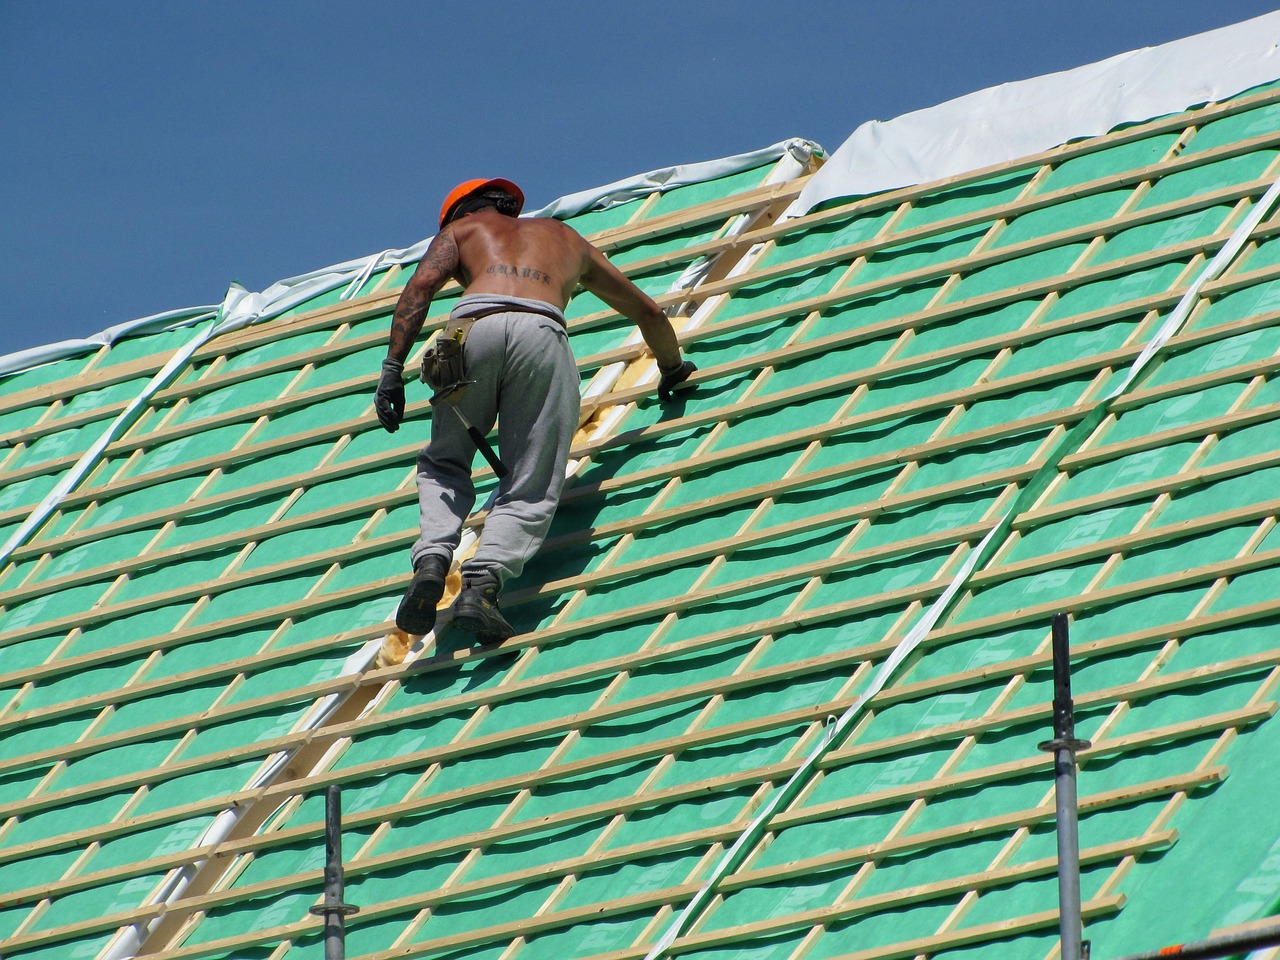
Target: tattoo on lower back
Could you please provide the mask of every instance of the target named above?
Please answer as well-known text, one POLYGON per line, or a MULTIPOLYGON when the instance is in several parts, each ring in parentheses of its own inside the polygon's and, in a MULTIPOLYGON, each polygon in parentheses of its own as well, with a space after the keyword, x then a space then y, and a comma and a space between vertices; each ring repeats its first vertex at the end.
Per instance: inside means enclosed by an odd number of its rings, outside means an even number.
POLYGON ((494 264, 485 269, 487 274, 508 276, 528 280, 550 286, 552 282, 551 276, 541 271, 509 264, 494 264))

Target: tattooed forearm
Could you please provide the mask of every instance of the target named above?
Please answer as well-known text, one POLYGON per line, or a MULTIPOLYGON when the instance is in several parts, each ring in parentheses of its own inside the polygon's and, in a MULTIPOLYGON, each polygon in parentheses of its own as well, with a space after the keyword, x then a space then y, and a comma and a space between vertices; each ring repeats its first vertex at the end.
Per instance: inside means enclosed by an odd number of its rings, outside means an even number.
POLYGON ((431 300, 431 296, 423 296, 407 285, 399 299, 392 320, 388 356, 403 362, 407 357, 424 323, 431 300))
POLYGON ((432 298, 459 267, 459 255, 456 243, 448 231, 443 231, 434 238, 398 300, 392 319, 388 352, 389 357, 403 362, 407 357, 425 321, 432 298))

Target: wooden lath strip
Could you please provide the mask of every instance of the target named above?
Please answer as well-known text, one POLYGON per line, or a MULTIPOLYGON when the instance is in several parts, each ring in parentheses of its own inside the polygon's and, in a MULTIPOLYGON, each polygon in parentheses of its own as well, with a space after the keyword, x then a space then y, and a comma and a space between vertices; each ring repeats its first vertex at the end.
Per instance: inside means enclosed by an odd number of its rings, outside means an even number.
MULTIPOLYGON (((867 374, 860 370, 847 375, 828 378, 820 383, 779 392, 750 401, 711 411, 703 411, 622 433, 598 442, 594 448, 602 449, 659 438, 721 420, 755 415, 809 399, 844 385, 854 386, 867 374)), ((927 311, 887 321, 883 329, 858 328, 854 331, 834 335, 842 344, 855 342, 856 337, 918 327, 922 323, 940 321, 1013 301, 1047 294, 1079 278, 1078 271, 1074 278, 1063 275, 1048 281, 984 296, 971 301, 958 301, 927 311)), ((883 412, 877 420, 864 416, 867 422, 878 422, 938 406, 953 405, 960 398, 982 399, 1096 367, 1095 357, 1068 361, 1053 368, 1052 375, 1034 371, 991 384, 967 387, 947 395, 947 401, 933 399, 900 405, 883 412)), ((1185 294, 1187 288, 1180 287, 1121 305, 1118 309, 1108 308, 1114 318, 1174 304, 1185 294)), ((699 372, 707 380, 735 374, 774 357, 768 354, 748 360, 725 363, 699 372)), ((1137 357, 1138 349, 1126 349, 1117 354, 1099 355, 1102 363, 1117 363, 1137 357)), ((1213 297, 1218 291, 1216 284, 1206 284, 1201 292, 1203 297, 1213 297)), ((787 316, 792 310, 774 310, 749 315, 755 319, 767 312, 787 316)), ((1270 279, 1280 275, 1280 266, 1265 271, 1270 279)), ((804 312, 799 303, 795 312, 804 312)), ((636 399, 644 394, 635 391, 636 399)), ((824 304, 809 307, 816 310, 824 304)))
MULTIPOLYGON (((1280 548, 1217 562, 1195 568, 1196 572, 1185 571, 1128 582, 1117 586, 1102 588, 1071 600, 1071 608, 1076 614, 1149 594, 1157 594, 1224 577, 1231 577, 1280 565, 1280 548)), ((1029 605, 1009 614, 997 615, 966 621, 962 624, 939 627, 931 634, 935 640, 955 640, 961 637, 1038 620, 1047 621, 1065 603, 1061 597, 1046 602, 1029 605)))
POLYGON ((1118 443, 1103 442, 1086 450, 1078 451, 1064 458, 1065 469, 1077 470, 1141 452, 1191 440, 1198 440, 1211 434, 1224 434, 1280 419, 1280 402, 1251 406, 1212 417, 1189 421, 1179 425, 1131 437, 1118 443))
POLYGON ((168 360, 168 355, 157 356, 151 355, 122 363, 102 367, 102 361, 109 355, 111 348, 105 344, 95 349, 87 359, 85 365, 77 374, 22 390, 0 392, 0 411, 12 412, 30 407, 46 407, 72 398, 83 392, 100 390, 134 379, 150 380, 168 360))
MULTIPOLYGON (((815 924, 830 925, 887 909, 894 910, 943 898, 951 898, 1057 875, 1057 858, 1049 857, 882 893, 857 897, 840 904, 801 911, 738 925, 727 929, 688 935, 673 944, 673 954, 724 946, 762 936, 770 936, 815 924)), ((1087 867, 1108 863, 1129 856, 1166 849, 1178 838, 1175 830, 1165 830, 1082 849, 1079 854, 1081 865, 1087 867)))
MULTIPOLYGON (((15 905, 167 869, 215 854, 227 857, 262 851, 321 835, 321 826, 315 824, 248 838, 232 843, 186 850, 22 891, 11 891, 5 901, 15 905)), ((1268 651, 1086 693, 1077 698, 1080 709, 1148 698, 1280 665, 1280 651, 1268 651)), ((912 746, 1045 720, 1050 709, 1045 705, 1035 705, 880 741, 860 743, 851 751, 859 761, 908 749, 912 746)), ((857 698, 849 697, 816 707, 798 709, 721 730, 704 731, 696 737, 670 738, 682 751, 800 722, 812 721, 845 708, 857 698)), ((935 845, 959 834, 970 837, 977 828, 968 824, 923 834, 914 834, 896 842, 830 854, 813 861, 823 867, 935 845)), ((493 842, 492 838, 451 838, 443 851, 438 841, 389 854, 348 860, 347 871, 350 877, 472 845, 483 846, 493 842)), ((610 851, 606 861, 645 855, 733 837, 737 826, 729 825, 656 841, 610 851)), ((954 688, 955 675, 912 685, 911 691, 894 688, 874 698, 877 707, 954 688)), ((1158 784, 1143 791, 1127 787, 1082 800, 1082 811, 1099 809, 1167 788, 1158 784)), ((1028 657, 975 673, 982 679, 1034 671, 1047 665, 1045 655, 1028 657)), ((1051 817, 1052 805, 984 821, 984 831, 1051 817)), ((409 813, 398 805, 362 811, 347 827, 356 828, 373 823, 390 822, 409 813)), ((731 685, 734 690, 775 681, 781 676, 811 674, 814 668, 798 668, 782 674, 773 669, 731 685)), ((495 877, 464 886, 450 896, 464 896, 494 886, 521 882, 519 878, 495 877)), ((1172 778, 1177 790, 1218 780, 1222 774, 1218 767, 1208 775, 1172 778)), ((242 897, 288 888, 283 880, 240 889, 242 897)), ((845 655, 814 658, 824 667, 857 660, 845 655)), ((402 723, 401 712, 381 715, 389 723, 402 723)), ((670 691, 660 703, 676 702, 678 691, 670 691)), ((768 880, 772 871, 751 871, 768 880)), ((715 681, 700 686, 714 691, 715 681)), ((299 880, 314 879, 306 873, 299 880)))
POLYGON ((1280 510, 1280 499, 1273 499, 1217 513, 1099 540, 1092 543, 1044 554, 1022 561, 996 564, 974 574, 969 581, 973 587, 988 586, 1051 569, 1060 569, 1066 565, 1100 558, 1113 553, 1123 553, 1160 543, 1173 542, 1189 536, 1215 532, 1222 529, 1275 517, 1280 510))
MULTIPOLYGON (((109 703, 117 705, 186 686, 194 681, 246 672, 295 659, 310 659, 311 653, 288 648, 222 664, 211 673, 202 669, 91 695, 0 719, 0 734, 9 728, 35 723, 45 723, 109 703)), ((993 580, 1026 572, 1149 543, 1165 538, 1215 530, 1268 516, 1274 516, 1280 500, 1271 500, 1153 530, 1122 535, 1022 563, 993 568, 982 575, 993 580)), ((315 699, 348 688, 345 682, 327 680, 262 698, 238 701, 236 708, 170 719, 118 735, 118 743, 174 730, 197 722, 204 725, 252 713, 271 704, 283 704, 302 699, 315 699)), ((618 671, 627 671, 663 658, 662 652, 639 657, 633 654, 589 664, 588 668, 542 676, 516 685, 521 695, 618 671)), ((975 538, 988 528, 984 523, 972 527, 873 549, 858 555, 865 559, 890 556, 900 550, 919 549, 930 543, 951 543, 955 540, 975 538)), ((516 694, 512 690, 497 689, 477 695, 435 701, 427 717, 461 708, 463 704, 498 701, 494 691, 503 692, 503 701, 516 694)), ((796 577, 820 576, 841 566, 839 557, 799 567, 796 577)), ((96 740, 85 749, 104 749, 114 741, 96 740)), ((821 666, 832 666, 846 658, 833 659, 828 655, 821 666)), ((381 714, 384 722, 393 722, 398 714, 381 714)), ((893 696, 906 688, 898 685, 886 694, 893 696)))
MULTIPOLYGON (((69 658, 56 671, 82 669, 134 655, 140 651, 149 651, 214 636, 261 623, 283 620, 300 612, 292 607, 266 608, 257 613, 182 631, 154 641, 147 640, 69 658)), ((1230 462, 1211 468, 1201 468, 1189 474, 1135 485, 1106 495, 1110 499, 1127 499, 1158 491, 1175 490, 1185 486, 1243 474, 1280 460, 1280 451, 1230 462)), ((602 626, 645 615, 647 608, 629 608, 612 616, 599 617, 550 630, 540 636, 543 643, 566 639, 602 626)), ((305 605, 308 613, 379 594, 395 587, 390 581, 366 585, 314 598, 305 605)), ((31 639, 42 631, 31 629, 13 632, 12 640, 31 639)), ((1065 516, 1075 511, 1094 507, 1093 502, 1081 505, 1078 501, 1070 510, 1055 510, 1053 514, 1065 516)), ((1044 522, 1042 512, 1023 514, 1020 523, 1044 522)), ((796 622, 819 622, 827 617, 802 618, 796 622)), ((20 671, 14 678, 20 681, 32 671, 20 671)), ((32 668, 43 677, 50 668, 32 668)), ((849 612, 842 604, 833 609, 849 612)))
MULTIPOLYGON (((1012 919, 968 926, 945 933, 904 941, 891 945, 832 956, 827 960, 907 960, 914 957, 932 955, 942 951, 990 941, 1004 940, 1038 932, 1058 929, 1059 911, 1055 908, 1012 919)), ((1081 918, 1086 921, 1096 921, 1115 914, 1123 907, 1126 899, 1122 894, 1102 897, 1093 897, 1081 904, 1081 918)), ((615 960, 611 957, 596 960, 615 960)))
MULTIPOLYGON (((410 474, 411 447, 407 446, 395 450, 339 462, 323 464, 303 474, 292 474, 240 488, 221 494, 213 494, 156 510, 146 511, 112 522, 85 529, 54 535, 42 541, 17 548, 11 555, 16 561, 54 551, 64 551, 86 543, 162 525, 167 522, 183 519, 196 513, 211 512, 260 499, 282 495, 296 488, 304 478, 310 487, 359 475, 393 464, 397 458, 405 463, 405 473, 410 474)), ((389 490, 383 498, 384 506, 396 506, 409 502, 416 495, 389 490)), ((116 486, 97 487, 92 497, 78 501, 74 506, 83 506, 115 492, 116 486)))
MULTIPOLYGON (((908 802, 921 798, 929 799, 943 793, 1008 779, 1014 779, 1052 768, 1053 758, 1043 754, 1034 754, 1022 759, 990 765, 978 771, 967 770, 942 776, 931 777, 927 783, 908 783, 885 788, 853 798, 842 798, 788 811, 771 821, 771 828, 779 829, 822 820, 895 802, 908 802)), ((1275 714, 1277 705, 1273 700, 1123 735, 1100 738, 1078 754, 1080 762, 1190 739, 1232 728, 1252 725, 1267 720, 1275 714)), ((857 762, 860 757, 848 747, 830 752, 818 765, 826 771, 857 762)))
POLYGON ((1103 492, 1028 510, 1018 515, 1014 521, 1015 528, 1024 529, 1039 526, 1072 516, 1143 499, 1161 493, 1173 493, 1275 466, 1280 463, 1280 450, 1273 450, 1252 456, 1223 462, 1207 467, 1199 467, 1176 474, 1114 488, 1103 492))
MULTIPOLYGON (((607 252, 638 243, 650 241, 661 236, 714 222, 730 220, 740 215, 757 213, 782 200, 790 200, 797 196, 812 177, 812 173, 805 173, 793 179, 773 184, 764 184, 744 191, 665 214, 632 222, 586 236, 594 245, 607 252)), ((722 249, 715 246, 712 251, 722 249)))
MULTIPOLYGON (((229 803, 243 803, 256 798, 257 793, 234 794, 201 803, 189 804, 108 825, 80 830, 11 848, 0 848, 0 863, 77 846, 92 840, 101 841, 214 812, 229 803)), ((1205 614, 1172 624, 1158 625, 1116 637, 1082 645, 1077 652, 1083 656, 1109 654, 1164 641, 1168 636, 1188 637, 1237 626, 1280 613, 1280 600, 1272 600, 1222 613, 1205 614)), ((793 772, 794 764, 695 782, 643 800, 627 801, 636 807, 679 801, 687 797, 704 795, 708 790, 731 789, 766 778, 780 779, 793 772)), ((349 816, 347 821, 354 827, 407 815, 426 813, 433 808, 475 799, 465 790, 349 816)), ((613 811, 616 801, 609 801, 592 810, 579 811, 580 817, 518 824, 494 839, 504 839, 613 811)), ((332 783, 358 782, 378 765, 367 765, 369 769, 344 770, 338 774, 311 778, 298 789, 316 791, 332 783)), ((874 756, 910 745, 900 737, 879 743, 860 744, 844 749, 851 756, 874 756)), ((895 643, 884 641, 861 648, 861 655, 870 658, 887 657, 895 643)), ((679 645, 674 654, 707 648, 709 644, 701 638, 679 645)), ((946 726, 938 731, 941 737, 971 733, 978 728, 946 726)), ((505 788, 514 790, 530 782, 523 775, 505 788)), ((407 766, 429 761, 429 753, 411 759, 407 766)), ((384 775, 394 771, 384 764, 377 768, 384 775)), ((617 763, 628 762, 628 757, 614 758, 617 763)), ((494 789, 503 790, 503 784, 491 784, 494 789)), ((576 768, 569 775, 583 772, 576 768)))
MULTIPOLYGON (((905 460, 921 460, 941 451, 950 440, 958 445, 975 445, 1012 437, 1047 426, 1068 426, 1086 414, 1091 405, 1077 405, 1014 419, 981 429, 954 434, 942 440, 915 444, 855 461, 840 468, 849 469, 854 462, 865 464, 860 472, 869 472, 905 460)), ((1091 464, 1194 438, 1209 432, 1224 433, 1270 421, 1280 416, 1280 402, 1243 409, 1130 438, 1121 444, 1105 445, 1072 456, 1074 464, 1091 464)), ((698 471, 713 469, 789 449, 798 445, 838 434, 835 425, 844 423, 839 417, 831 421, 768 437, 730 448, 721 449, 692 461, 698 471)), ((672 471, 672 465, 667 464, 619 477, 582 485, 572 492, 579 497, 602 494, 661 479, 672 471)))
MULTIPOLYGON (((1053 804, 1045 803, 1034 807, 1017 810, 921 832, 902 834, 893 838, 838 850, 770 867, 754 868, 730 875, 722 883, 720 888, 725 894, 737 889, 793 879, 807 873, 851 867, 864 862, 915 853, 925 854, 960 841, 967 842, 1001 834, 1012 830, 1029 829, 1055 820, 1056 809, 1053 804)), ((1077 809, 1083 820, 1094 813, 1163 798, 1172 794, 1188 792, 1222 782, 1228 774, 1225 766, 1212 766, 1079 798, 1077 809)))
MULTIPOLYGON (((535 776, 523 774, 510 778, 510 782, 496 781, 485 785, 481 788, 454 791, 450 794, 431 797, 400 811, 400 815, 411 813, 424 813, 431 809, 466 802, 512 789, 527 788, 534 783, 549 782, 558 778, 571 777, 623 763, 629 763, 641 758, 683 747, 664 742, 624 751, 620 755, 604 754, 549 772, 544 771, 535 776)), ((438 750, 427 750, 399 756, 394 760, 366 764, 340 771, 340 775, 319 777, 297 787, 300 791, 321 786, 330 782, 357 780, 376 772, 383 775, 395 770, 408 769, 425 762, 434 762, 439 759, 438 750)), ((163 814, 173 813, 178 820, 219 809, 229 803, 242 803, 235 793, 200 804, 188 805, 173 811, 163 811, 160 817, 145 818, 147 826, 167 821, 163 814)), ((843 748, 829 756, 824 763, 835 766, 854 761, 881 752, 885 749, 897 749, 891 745, 869 744, 843 748)), ((794 767, 794 763, 777 764, 766 773, 747 771, 745 778, 730 779, 729 783, 756 782, 758 778, 773 779, 785 775, 788 768, 794 767)), ((258 745, 264 755, 279 749, 297 745, 293 738, 279 738, 258 745)), ((19 809, 5 809, 5 815, 28 813, 49 805, 48 798, 34 802, 18 803, 19 809)), ((718 731, 711 741, 724 736, 739 736, 759 732, 762 727, 758 724, 747 724, 731 729, 726 735, 718 731)), ((356 722, 331 731, 335 735, 356 735, 361 727, 379 727, 378 723, 356 722)), ((292 791, 269 788, 265 791, 249 794, 255 799, 261 799, 261 795, 287 795, 292 791)), ((791 724, 811 717, 813 712, 803 712, 797 716, 782 715, 779 719, 791 724)), ((656 795, 648 798, 636 798, 636 806, 644 806, 662 802, 662 796, 656 795)), ((1206 675, 1193 672, 1184 677, 1176 677, 1169 682, 1189 682, 1206 675)), ((1247 670, 1256 669, 1258 662, 1231 664, 1234 669, 1247 670)), ((1227 617, 1206 618, 1205 628, 1224 622, 1227 617)), ((880 644, 882 655, 892 649, 892 644, 880 644)), ((828 709, 836 709, 837 705, 824 705, 815 712, 822 713, 828 709)), ((374 819, 389 816, 386 811, 378 811, 374 819)), ((20 851, 0 853, 1 860, 20 851)), ((80 790, 73 793, 82 796, 90 791, 80 790)), ((1043 712, 1043 708, 1035 707, 1031 713, 1043 712)), ((1116 648, 1127 648, 1128 645, 1115 644, 1116 648)), ((700 795, 696 788, 691 795, 700 795)), ((766 724, 764 728, 770 728, 773 724, 766 724)), ((184 769, 178 773, 191 772, 184 769)), ((188 761, 183 767, 192 765, 188 761)), ((705 792, 705 785, 699 789, 705 792)))
MULTIPOLYGON (((573 452, 578 456, 626 443, 652 439, 712 422, 761 413, 841 387, 851 387, 867 377, 867 371, 855 371, 850 374, 711 411, 675 419, 637 431, 627 431, 610 438, 586 444, 573 452)), ((1039 370, 1019 377, 963 389, 937 397, 849 418, 845 423, 826 427, 831 430, 855 429, 940 406, 973 401, 1045 381, 1047 375, 1039 370)), ((151 475, 126 479, 109 487, 87 487, 67 498, 68 507, 87 502, 108 492, 116 494, 135 490, 191 472, 202 472, 225 463, 225 455, 214 455, 151 475)), ((245 457, 261 457, 320 442, 352 431, 360 422, 347 421, 247 448, 245 457)), ((925 323, 924 312, 876 325, 876 329, 862 328, 824 340, 821 350, 925 323)), ((1113 308, 1093 312, 1089 317, 1101 323, 1110 318, 1174 303, 1183 291, 1174 290, 1113 308)), ((780 363, 778 350, 766 355, 716 367, 707 375, 726 375, 767 363, 780 363)), ((1095 366, 1093 357, 1052 368, 1059 377, 1095 366)), ((1280 277, 1280 265, 1251 273, 1251 283, 1280 277)), ((1137 356, 1135 348, 1117 355, 1109 354, 1098 358, 1101 363, 1116 363, 1137 356)), ((951 304, 928 312, 930 322, 953 315, 951 304)), ((1162 388, 1163 393, 1141 394, 1138 402, 1148 402, 1169 395, 1169 388, 1162 388)), ((1202 294, 1213 297, 1220 287, 1209 283, 1202 294)), ((647 391, 635 390, 631 400, 643 397, 647 391)), ((971 301, 965 301, 963 313, 973 308, 971 301)), ((623 403, 624 396, 611 395, 611 399, 623 403)), ((1212 331, 1202 331, 1203 337, 1214 338, 1212 331)), ((391 463, 398 450, 385 455, 391 463)), ((1210 375, 1220 381, 1223 373, 1210 375)))

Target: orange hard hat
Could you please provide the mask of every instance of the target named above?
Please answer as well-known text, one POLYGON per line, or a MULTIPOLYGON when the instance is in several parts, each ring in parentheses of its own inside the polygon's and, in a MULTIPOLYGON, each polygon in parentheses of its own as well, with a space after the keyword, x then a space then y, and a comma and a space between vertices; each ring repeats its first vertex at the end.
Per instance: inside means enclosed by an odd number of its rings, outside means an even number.
POLYGON ((440 227, 444 226, 450 221, 450 216, 456 207, 467 198, 488 188, 493 187, 500 189, 516 197, 519 203, 517 214, 524 203, 524 195, 520 188, 510 180, 499 178, 480 178, 466 181, 456 186, 447 195, 440 210, 440 227))

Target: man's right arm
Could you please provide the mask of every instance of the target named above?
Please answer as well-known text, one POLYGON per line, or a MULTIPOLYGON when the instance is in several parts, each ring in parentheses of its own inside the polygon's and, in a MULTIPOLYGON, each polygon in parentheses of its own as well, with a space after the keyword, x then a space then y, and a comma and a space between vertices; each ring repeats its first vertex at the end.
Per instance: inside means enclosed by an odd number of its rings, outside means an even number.
POLYGON ((423 326, 431 302, 437 292, 457 270, 460 262, 457 245, 448 229, 441 231, 432 241, 398 299, 392 319, 387 356, 384 360, 374 402, 375 412, 380 423, 388 432, 396 432, 403 418, 406 403, 403 382, 403 366, 423 326))
POLYGON ((604 254, 584 239, 587 260, 581 279, 582 285, 612 308, 635 322, 658 363, 660 378, 657 393, 663 402, 672 399, 676 387, 687 380, 696 370, 694 363, 683 359, 680 345, 670 321, 659 306, 614 266, 604 254))
POLYGON ((660 307, 612 264, 603 253, 583 239, 586 250, 586 265, 581 278, 581 284, 610 307, 635 322, 662 370, 671 370, 681 365, 682 357, 680 346, 672 325, 660 307))
POLYGON ((433 239, 399 298, 392 318, 388 358, 404 363, 423 326, 431 302, 435 295, 458 270, 460 260, 457 244, 448 229, 442 231, 433 239))

